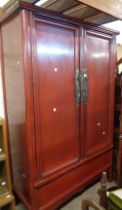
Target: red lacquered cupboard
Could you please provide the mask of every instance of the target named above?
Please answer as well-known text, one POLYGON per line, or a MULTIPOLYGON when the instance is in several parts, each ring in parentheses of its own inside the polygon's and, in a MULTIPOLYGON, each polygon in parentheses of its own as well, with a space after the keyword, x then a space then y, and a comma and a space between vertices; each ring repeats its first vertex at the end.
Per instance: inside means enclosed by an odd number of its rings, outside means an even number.
POLYGON ((83 23, 81 21, 64 16, 24 3, 20 3, 15 9, 1 20, 1 66, 3 74, 3 81, 6 117, 8 124, 8 136, 12 160, 13 178, 13 188, 29 210, 53 210, 57 208, 74 194, 85 187, 100 176, 101 172, 105 170, 111 173, 112 160, 113 136, 114 90, 116 44, 115 40, 118 33, 99 26, 83 23))

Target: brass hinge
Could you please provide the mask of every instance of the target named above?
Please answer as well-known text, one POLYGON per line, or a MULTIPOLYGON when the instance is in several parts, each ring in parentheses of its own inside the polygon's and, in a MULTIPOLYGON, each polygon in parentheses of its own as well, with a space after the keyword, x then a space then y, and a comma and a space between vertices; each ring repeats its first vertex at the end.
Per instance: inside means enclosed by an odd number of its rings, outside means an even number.
POLYGON ((79 104, 81 99, 81 95, 80 84, 80 72, 78 68, 76 68, 75 75, 76 89, 76 103, 79 104))

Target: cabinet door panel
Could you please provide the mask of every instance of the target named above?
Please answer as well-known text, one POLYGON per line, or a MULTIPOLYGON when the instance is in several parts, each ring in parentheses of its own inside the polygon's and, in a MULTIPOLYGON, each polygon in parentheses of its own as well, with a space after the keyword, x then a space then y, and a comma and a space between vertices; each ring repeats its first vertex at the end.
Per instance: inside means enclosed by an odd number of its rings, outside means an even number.
POLYGON ((77 29, 65 27, 50 23, 46 23, 38 21, 35 21, 35 34, 36 48, 35 68, 34 72, 35 90, 35 105, 36 127, 37 155, 38 170, 40 175, 44 176, 63 168, 78 161, 80 157, 79 140, 79 133, 78 116, 79 108, 76 104, 75 89, 75 68, 78 63, 77 53, 78 39, 77 33, 77 29))
POLYGON ((111 89, 113 92, 113 86, 114 84, 112 79, 111 81, 111 74, 112 74, 114 78, 113 69, 111 69, 110 60, 110 52, 111 38, 103 35, 97 34, 90 32, 86 32, 85 37, 85 51, 86 67, 88 75, 88 96, 86 108, 86 126, 87 130, 86 135, 86 153, 87 155, 94 154, 97 152, 101 151, 101 149, 105 148, 109 145, 112 144, 112 136, 110 132, 111 126, 113 122, 109 120, 111 119, 112 120, 111 115, 114 115, 111 111, 111 103, 113 107, 113 100, 111 92, 111 89))

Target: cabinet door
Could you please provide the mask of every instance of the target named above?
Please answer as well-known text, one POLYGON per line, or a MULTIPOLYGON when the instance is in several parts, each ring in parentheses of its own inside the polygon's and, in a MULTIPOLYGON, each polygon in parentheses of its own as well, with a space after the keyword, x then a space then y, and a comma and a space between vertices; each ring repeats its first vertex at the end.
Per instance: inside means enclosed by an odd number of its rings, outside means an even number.
POLYGON ((79 114, 79 107, 76 102, 75 89, 75 70, 78 65, 78 32, 76 28, 72 27, 63 26, 63 25, 50 22, 42 21, 36 18, 34 27, 35 31, 34 39, 35 45, 35 49, 36 55, 34 59, 35 66, 34 71, 34 77, 35 89, 34 94, 36 130, 37 160, 38 168, 38 172, 40 176, 46 176, 51 174, 59 170, 63 169, 76 163, 80 159, 79 130, 78 118, 79 114))
POLYGON ((87 102, 85 106, 86 108, 86 142, 85 140, 86 155, 96 154, 96 152, 100 152, 104 149, 111 145, 112 145, 112 138, 113 116, 114 94, 114 76, 115 66, 113 65, 115 61, 113 56, 112 45, 112 41, 111 37, 100 34, 94 33, 86 30, 84 37, 84 51, 85 61, 84 65, 87 71, 87 102))

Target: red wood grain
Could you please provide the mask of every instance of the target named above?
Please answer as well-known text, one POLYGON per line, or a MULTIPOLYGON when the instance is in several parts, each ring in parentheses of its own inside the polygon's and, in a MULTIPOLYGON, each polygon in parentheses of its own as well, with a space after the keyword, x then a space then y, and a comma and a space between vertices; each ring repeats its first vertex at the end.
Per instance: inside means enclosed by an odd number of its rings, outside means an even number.
POLYGON ((38 209, 53 210, 69 198, 78 191, 85 187, 94 180, 98 178, 103 170, 111 171, 112 157, 113 116, 114 94, 114 81, 115 59, 115 36, 118 33, 98 26, 83 24, 80 20, 72 19, 36 7, 21 3, 20 6, 20 13, 17 11, 7 19, 1 23, 2 40, 3 48, 3 60, 2 64, 5 78, 4 87, 4 96, 6 103, 6 112, 8 116, 8 122, 10 133, 9 138, 11 143, 14 138, 14 144, 19 148, 20 154, 17 160, 21 159, 18 165, 22 167, 21 176, 23 190, 21 190, 15 174, 13 182, 14 188, 21 199, 26 205, 28 209, 36 210, 38 209), (77 67, 81 73, 83 67, 87 67, 88 79, 88 99, 87 104, 80 103, 76 104, 75 81, 75 71, 77 67), (16 63, 16 59, 21 59, 21 66, 17 68, 16 63), (13 88, 10 92, 9 85, 13 82, 11 89, 16 83, 16 88, 13 88), (9 36, 10 27, 12 28, 11 35, 11 42, 9 36), (7 63, 8 55, 13 57, 7 63), (100 128, 95 125, 100 121, 101 125, 100 128), (14 130, 10 129, 12 124, 14 130), (18 20, 18 25, 14 23, 18 20), (105 130, 105 135, 102 134, 105 130), (17 122, 22 119, 20 123, 17 122), (12 123, 14 120, 14 127, 12 123))

